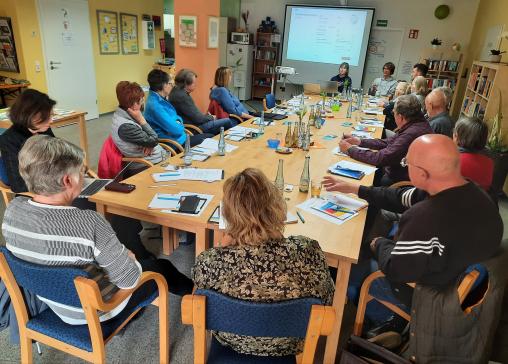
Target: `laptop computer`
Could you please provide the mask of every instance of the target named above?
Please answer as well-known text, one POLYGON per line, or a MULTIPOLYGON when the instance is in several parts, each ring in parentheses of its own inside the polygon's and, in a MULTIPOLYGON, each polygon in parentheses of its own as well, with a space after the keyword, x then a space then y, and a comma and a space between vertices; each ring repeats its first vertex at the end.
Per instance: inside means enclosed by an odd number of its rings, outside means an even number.
POLYGON ((303 89, 305 94, 320 94, 321 90, 320 84, 316 83, 304 83, 303 85, 303 89))
POLYGON ((77 198, 87 198, 102 190, 104 188, 110 183, 114 181, 119 182, 123 179, 122 177, 125 170, 129 167, 132 162, 130 162, 119 172, 118 172, 114 179, 98 179, 86 177, 84 179, 83 187, 80 194, 77 198))
POLYGON ((322 93, 323 92, 325 92, 329 94, 336 93, 334 94, 338 93, 338 82, 336 81, 322 81, 320 85, 322 93))

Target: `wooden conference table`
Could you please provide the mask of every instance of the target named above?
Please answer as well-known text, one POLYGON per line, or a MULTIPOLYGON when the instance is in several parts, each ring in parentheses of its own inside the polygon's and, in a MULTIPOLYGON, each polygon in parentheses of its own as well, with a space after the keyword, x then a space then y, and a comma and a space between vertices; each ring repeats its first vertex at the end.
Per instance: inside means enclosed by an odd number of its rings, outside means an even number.
MULTIPOLYGON (((224 180, 211 183, 195 181, 177 181, 175 186, 152 188, 148 187, 156 184, 150 174, 164 171, 162 167, 154 166, 128 179, 127 182, 136 185, 136 189, 128 194, 112 192, 103 190, 89 198, 97 204, 97 211, 104 214, 116 214, 151 222, 172 228, 196 233, 196 255, 209 247, 209 231, 214 230, 214 237, 221 237, 217 225, 207 222, 222 198, 222 188, 224 180), (163 213, 147 208, 155 193, 177 193, 183 191, 215 195, 213 200, 199 216, 193 216, 163 213)), ((215 155, 203 162, 193 162, 193 167, 224 169, 226 179, 248 167, 260 168, 270 180, 275 180, 279 158, 284 160, 284 183, 294 185, 294 190, 290 193, 284 192, 289 212, 295 213, 297 205, 310 197, 307 193, 300 193, 298 187, 306 153, 310 154, 310 168, 311 178, 321 178, 327 174, 328 167, 342 159, 350 159, 332 154, 332 149, 337 146, 343 132, 350 133, 353 128, 341 126, 342 122, 355 120, 345 118, 348 103, 343 103, 340 111, 335 113, 333 118, 328 118, 321 129, 311 128, 313 135, 312 140, 318 141, 325 149, 312 149, 308 152, 296 149, 292 154, 284 155, 276 153, 267 147, 267 139, 279 132, 284 138, 287 127, 277 120, 276 125, 265 127, 265 134, 259 138, 237 142, 226 141, 240 147, 223 157, 215 155), (338 136, 331 140, 323 140, 323 135, 333 134, 338 136)), ((336 355, 351 264, 357 263, 366 216, 366 209, 362 209, 357 216, 339 226, 304 211, 300 211, 306 222, 286 225, 285 235, 305 235, 318 241, 327 258, 328 264, 338 268, 333 304, 337 315, 337 322, 334 332, 328 337, 326 345, 324 363, 333 363, 336 355)), ((371 185, 373 181, 373 173, 358 182, 364 185, 371 185)), ((182 164, 181 155, 170 158, 169 163, 175 165, 182 164)), ((320 98, 312 97, 305 103, 316 103, 320 98)), ((376 128, 375 137, 381 137, 382 128, 376 128)), ((297 120, 296 114, 285 120, 297 120)), ((168 236, 162 236, 167 245, 168 236)), ((254 127, 247 122, 245 126, 254 127)), ((172 181, 159 184, 176 183, 172 181)))
MULTIPOLYGON (((88 144, 85 115, 88 113, 81 111, 73 111, 72 113, 60 115, 56 114, 53 119, 51 126, 52 128, 71 125, 74 124, 78 124, 79 134, 80 146, 85 152, 85 162, 88 167, 89 165, 89 161, 88 144)), ((9 128, 12 124, 10 120, 5 120, 0 120, 0 128, 9 128)))

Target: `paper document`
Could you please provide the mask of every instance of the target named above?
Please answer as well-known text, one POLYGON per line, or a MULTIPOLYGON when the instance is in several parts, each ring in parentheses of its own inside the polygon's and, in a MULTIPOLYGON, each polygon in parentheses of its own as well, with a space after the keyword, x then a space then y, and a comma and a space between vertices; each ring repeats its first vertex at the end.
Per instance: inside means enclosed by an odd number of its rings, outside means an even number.
POLYGON ((373 138, 371 133, 364 131, 353 130, 351 134, 352 136, 357 137, 363 139, 371 139, 373 138))
POLYGON ((352 218, 358 214, 357 212, 345 213, 343 214, 342 219, 338 218, 318 209, 317 210, 317 206, 321 206, 327 203, 328 201, 324 199, 320 198, 311 198, 296 206, 298 210, 299 209, 319 217, 320 218, 329 222, 339 225, 352 218))
POLYGON ((339 168, 354 170, 363 172, 365 175, 369 175, 373 173, 377 170, 377 167, 364 164, 345 160, 342 160, 333 165, 328 169, 331 170, 339 168))
POLYGON ((253 133, 257 133, 259 129, 255 128, 244 127, 242 126, 238 125, 226 131, 227 135, 234 136, 240 136, 245 137, 252 134, 253 133))
POLYGON ((363 109, 363 111, 365 114, 378 115, 383 115, 383 110, 378 108, 367 108, 363 109))
MULTIPOLYGON (((218 141, 213 139, 207 138, 202 143, 197 146, 193 147, 192 150, 203 154, 211 155, 216 153, 218 149, 218 141)), ((229 144, 226 143, 226 152, 228 153, 238 148, 239 147, 229 144)))
POLYGON ((351 197, 345 194, 341 193, 329 193, 324 196, 325 199, 334 203, 338 205, 346 207, 354 211, 358 211, 368 206, 368 204, 366 201, 351 197))
POLYGON ((184 180, 201 181, 212 182, 220 180, 223 178, 223 173, 224 173, 222 169, 210 169, 188 168, 184 168, 178 170, 152 174, 153 179, 157 182, 169 181, 180 180, 184 180))
MULTIPOLYGON (((208 205, 214 197, 213 195, 202 194, 191 192, 179 192, 181 193, 171 195, 169 194, 162 194, 167 198, 174 198, 178 197, 177 203, 173 208, 173 205, 170 205, 170 202, 166 204, 172 207, 165 207, 159 212, 167 213, 183 215, 194 216, 200 216, 202 212, 206 209, 208 205), (178 202, 181 196, 187 196, 189 195, 195 195, 204 200, 198 208, 198 212, 196 214, 182 213, 174 210, 178 209, 179 205, 178 206, 178 202)), ((160 197, 156 200, 160 200, 160 197)), ((158 196, 156 195, 154 199, 158 196)), ((169 202, 173 200, 168 200, 169 202)), ((154 200, 151 201, 154 202, 154 200)), ((157 206, 159 205, 154 205, 157 206)))
POLYGON ((148 206, 149 209, 176 209, 177 206, 180 199, 180 194, 170 194, 156 193, 151 201, 148 206))
MULTIPOLYGON (((262 124, 260 122, 260 117, 256 117, 256 119, 255 117, 252 123, 254 125, 258 125, 262 124)), ((272 124, 272 121, 270 120, 265 120, 264 123, 265 126, 268 126, 272 124)))
POLYGON ((362 119, 359 123, 358 125, 360 126, 383 127, 384 127, 384 122, 380 121, 376 119, 362 119))

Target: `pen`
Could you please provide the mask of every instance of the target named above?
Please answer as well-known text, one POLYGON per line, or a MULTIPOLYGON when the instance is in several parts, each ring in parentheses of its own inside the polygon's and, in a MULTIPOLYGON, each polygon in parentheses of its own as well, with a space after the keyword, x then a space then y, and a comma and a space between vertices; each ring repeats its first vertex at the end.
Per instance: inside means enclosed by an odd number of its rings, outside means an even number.
POLYGON ((297 212, 296 210, 296 213, 301 221, 303 222, 301 223, 305 223, 305 219, 303 217, 298 210, 297 212))
POLYGON ((159 196, 156 198, 160 200, 164 200, 179 201, 180 199, 181 198, 176 198, 164 197, 159 196))
POLYGON ((155 185, 147 186, 150 188, 167 187, 170 186, 176 186, 176 184, 164 184, 160 185, 155 185))
POLYGON ((181 176, 181 174, 179 173, 164 173, 159 175, 161 176, 159 177, 175 176, 181 176))

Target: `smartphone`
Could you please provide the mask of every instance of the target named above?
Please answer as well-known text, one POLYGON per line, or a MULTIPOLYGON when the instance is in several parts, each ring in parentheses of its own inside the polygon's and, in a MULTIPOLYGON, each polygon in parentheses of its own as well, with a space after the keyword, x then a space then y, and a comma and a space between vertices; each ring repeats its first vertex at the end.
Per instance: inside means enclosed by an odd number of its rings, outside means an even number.
POLYGON ((136 186, 132 184, 122 183, 114 181, 113 181, 105 186, 105 190, 119 192, 125 193, 129 193, 133 191, 136 187, 136 186))

